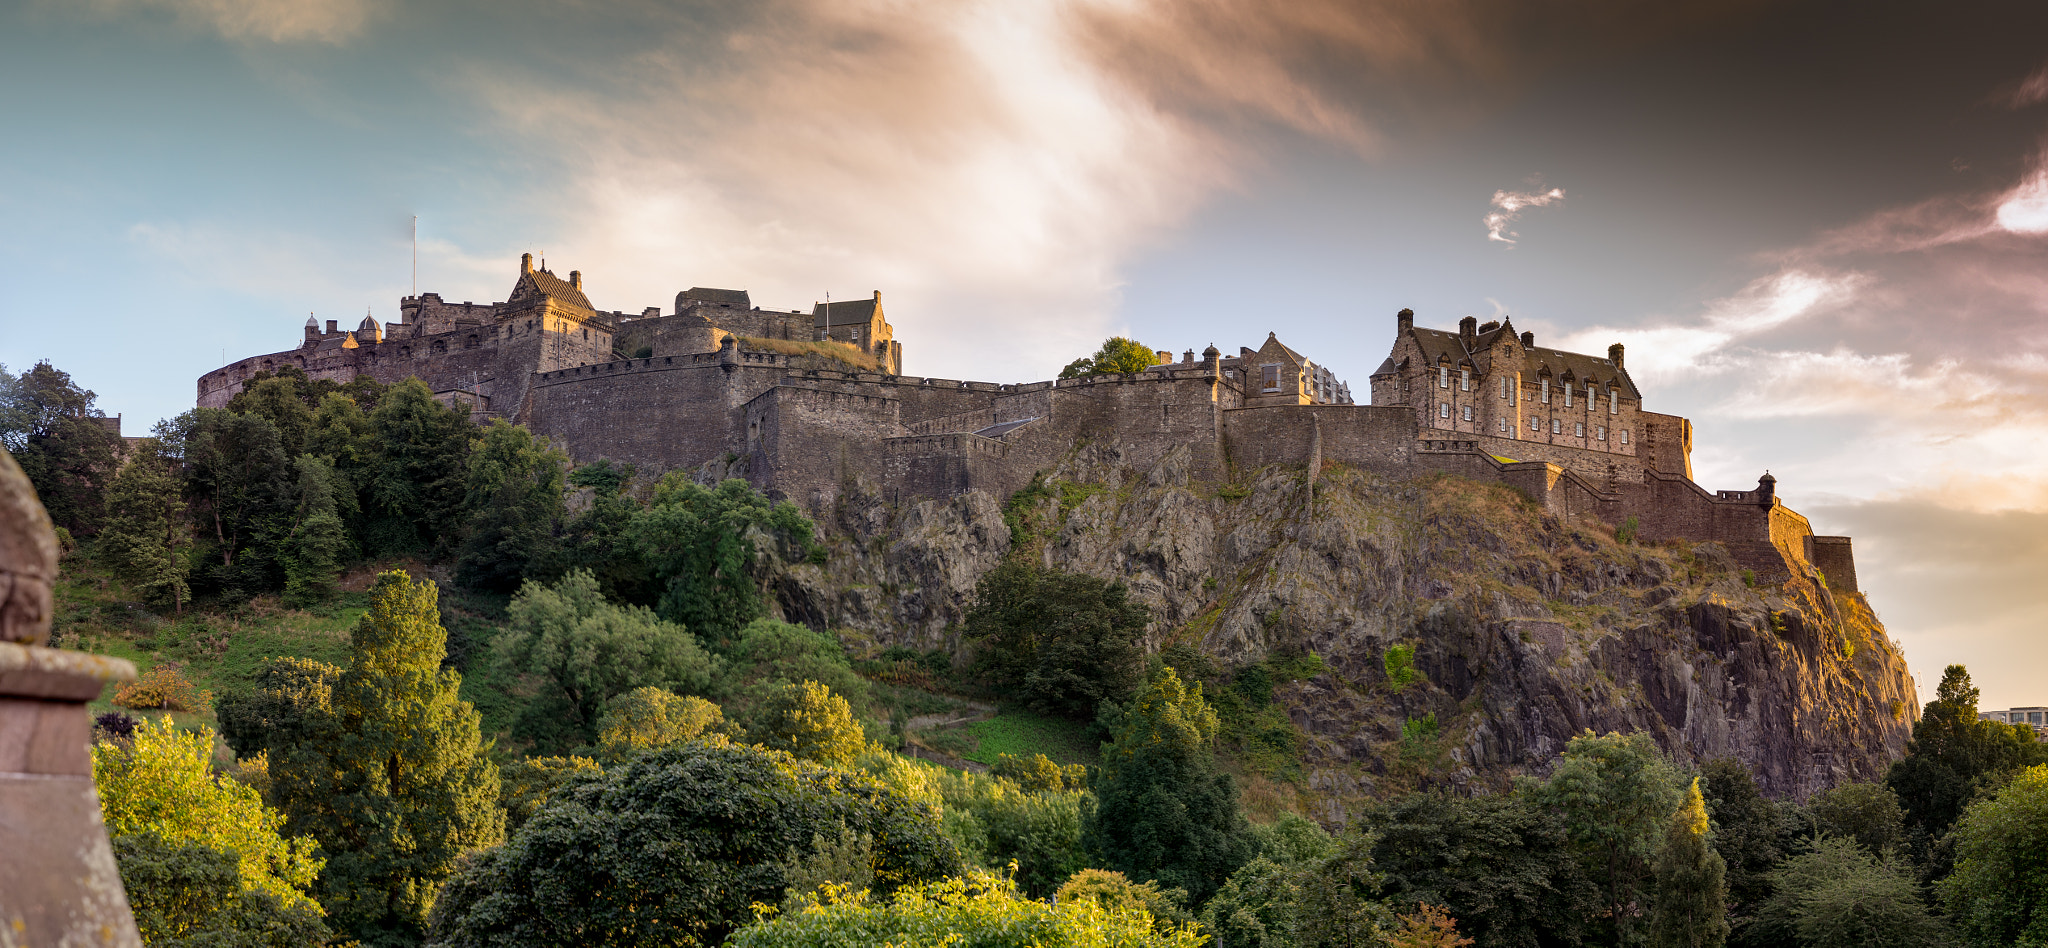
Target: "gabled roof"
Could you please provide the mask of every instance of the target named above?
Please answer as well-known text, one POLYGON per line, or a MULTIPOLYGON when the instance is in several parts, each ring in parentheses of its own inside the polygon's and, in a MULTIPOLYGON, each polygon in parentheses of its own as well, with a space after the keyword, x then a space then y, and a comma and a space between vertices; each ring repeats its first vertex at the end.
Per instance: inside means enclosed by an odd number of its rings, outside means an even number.
MULTIPOLYGON (((831 324, 837 326, 868 322, 873 318, 879 305, 879 301, 871 298, 860 298, 851 300, 840 301, 836 300, 829 303, 831 324)), ((827 303, 816 303, 814 307, 814 326, 821 328, 826 327, 827 303)))
POLYGON ((594 308, 582 291, 569 283, 558 278, 548 271, 536 269, 522 274, 508 302, 517 303, 540 297, 576 306, 594 312, 594 308))
MULTIPOLYGON (((1516 363, 1505 364, 1497 357, 1489 370, 1519 372, 1530 379, 1546 368, 1553 377, 1562 378, 1568 370, 1576 382, 1591 378, 1603 386, 1613 381, 1630 398, 1640 399, 1641 395, 1626 370, 1603 357, 1543 347, 1523 347, 1517 341, 1515 347, 1520 356, 1516 363)), ((1446 359, 1453 365, 1476 360, 1477 355, 1495 347, 1504 334, 1513 339, 1513 330, 1510 324, 1475 337, 1473 347, 1468 351, 1462 337, 1455 332, 1416 327, 1411 330, 1412 337, 1423 354, 1425 363, 1431 367, 1446 359)))
POLYGON ((1269 347, 1277 349, 1281 354, 1290 359, 1297 365, 1304 365, 1310 362, 1306 358, 1277 340, 1277 333, 1269 332, 1268 340, 1257 351, 1261 353, 1265 352, 1269 347))

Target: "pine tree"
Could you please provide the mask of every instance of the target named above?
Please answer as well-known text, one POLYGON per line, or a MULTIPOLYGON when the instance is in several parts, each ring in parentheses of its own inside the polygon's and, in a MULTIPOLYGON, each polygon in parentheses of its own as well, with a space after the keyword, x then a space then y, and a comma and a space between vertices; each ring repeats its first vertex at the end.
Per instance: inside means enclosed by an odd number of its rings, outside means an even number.
POLYGON ((1654 868, 1656 884, 1651 923, 1651 943, 1659 948, 1718 948, 1725 943, 1729 929, 1725 914, 1726 888, 1724 861, 1708 843, 1709 822, 1698 778, 1694 778, 1672 822, 1664 845, 1657 855, 1654 868))
POLYGON ((221 715, 230 743, 242 754, 268 750, 275 804, 287 814, 287 832, 315 836, 329 859, 318 889, 337 929, 371 946, 419 944, 438 888, 454 871, 461 855, 498 844, 505 837, 498 771, 483 753, 477 711, 457 697, 460 674, 441 668, 447 633, 438 622, 437 589, 431 582, 414 582, 402 570, 379 575, 370 610, 353 631, 351 664, 344 672, 309 662, 277 662, 259 678, 257 695, 222 707, 221 715))
POLYGON ((149 438, 140 445, 133 460, 121 469, 108 489, 107 504, 110 513, 101 534, 100 545, 118 578, 151 602, 170 602, 179 613, 189 593, 185 549, 191 545, 180 483, 158 441, 149 438))

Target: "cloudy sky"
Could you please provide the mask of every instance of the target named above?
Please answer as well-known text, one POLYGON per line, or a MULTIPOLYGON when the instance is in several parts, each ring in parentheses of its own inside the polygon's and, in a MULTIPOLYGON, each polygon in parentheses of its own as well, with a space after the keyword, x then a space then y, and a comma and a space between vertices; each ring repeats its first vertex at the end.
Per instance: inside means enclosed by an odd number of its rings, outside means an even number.
POLYGON ((1113 332, 1173 350, 1256 345, 1269 330, 1364 388, 1405 305, 1427 326, 1507 313, 1542 340, 1598 351, 1621 340, 1652 406, 1696 420, 1696 476, 1708 489, 1749 487, 1766 467, 1819 532, 1854 534, 1863 583, 1928 691, 1946 662, 1968 663, 1990 708, 2048 700, 2048 163, 2048 9, 2038 4, 1486 2, 1458 0, 770 0, 689 3, 495 0, 20 0, 0 6, 0 82, 12 121, 0 142, 0 361, 17 371, 43 358, 72 373, 134 432, 192 405, 194 378, 224 360, 294 346, 305 317, 393 319, 412 282, 412 219, 418 217, 418 286, 453 300, 502 300, 524 251, 581 271, 598 306, 636 312, 693 285, 746 288, 766 307, 882 292, 912 374, 1004 381, 1042 379, 1113 332))

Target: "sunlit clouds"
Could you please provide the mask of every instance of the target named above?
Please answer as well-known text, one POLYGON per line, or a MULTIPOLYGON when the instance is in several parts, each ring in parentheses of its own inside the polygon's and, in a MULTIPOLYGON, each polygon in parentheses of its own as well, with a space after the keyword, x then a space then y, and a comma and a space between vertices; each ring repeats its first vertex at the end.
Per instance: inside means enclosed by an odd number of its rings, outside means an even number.
POLYGON ((1565 189, 1553 187, 1545 191, 1521 192, 1498 190, 1494 193, 1491 205, 1495 210, 1484 216, 1483 221, 1487 229, 1487 240, 1513 245, 1521 235, 1507 228, 1519 219, 1524 209, 1548 207, 1562 202, 1566 195, 1565 189))

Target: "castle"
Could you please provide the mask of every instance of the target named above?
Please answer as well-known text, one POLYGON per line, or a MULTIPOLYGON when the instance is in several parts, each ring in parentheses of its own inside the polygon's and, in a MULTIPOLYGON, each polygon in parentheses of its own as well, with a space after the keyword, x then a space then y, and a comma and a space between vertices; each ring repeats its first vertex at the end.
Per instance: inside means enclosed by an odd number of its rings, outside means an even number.
POLYGON ((1814 536, 1806 519, 1782 504, 1767 473, 1754 490, 1706 491, 1690 480, 1691 425, 1685 418, 1646 411, 1617 344, 1603 357, 1539 347, 1532 333, 1466 316, 1456 333, 1416 327, 1411 310, 1398 313, 1393 350, 1370 378, 1370 405, 1355 404, 1347 384, 1270 334, 1257 349, 1157 352, 1157 363, 1140 372, 1014 384, 908 377, 880 296, 781 312, 754 306, 745 290, 694 288, 678 293, 671 314, 652 306, 635 315, 593 308, 579 271, 562 280, 528 255, 506 302, 450 304, 433 293, 403 298, 396 324, 366 317, 353 332, 308 320, 299 348, 237 361, 198 379, 198 405, 223 407, 254 373, 289 366, 342 382, 364 374, 388 383, 417 375, 445 402, 468 409, 474 420, 509 419, 557 442, 579 463, 609 457, 649 473, 679 468, 740 477, 819 516, 836 504, 843 485, 864 477, 896 498, 944 497, 975 489, 1006 497, 1085 441, 1114 443, 1128 463, 1143 467, 1183 449, 1192 480, 1216 485, 1262 465, 1345 465, 1402 477, 1438 470, 1514 486, 1559 517, 1595 517, 1618 526, 1632 519, 1639 538, 1717 540, 1762 581, 1820 570, 1835 591, 1857 591, 1849 538, 1814 536))

